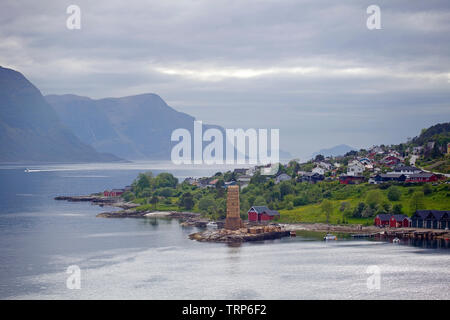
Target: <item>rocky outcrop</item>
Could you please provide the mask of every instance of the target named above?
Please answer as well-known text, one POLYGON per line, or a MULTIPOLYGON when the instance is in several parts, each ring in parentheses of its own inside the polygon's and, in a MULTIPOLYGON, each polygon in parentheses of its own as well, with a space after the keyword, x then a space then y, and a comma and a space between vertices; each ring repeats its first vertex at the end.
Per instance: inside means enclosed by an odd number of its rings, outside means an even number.
POLYGON ((189 239, 204 242, 240 243, 239 242, 268 240, 277 239, 290 235, 290 232, 279 226, 270 225, 266 226, 247 227, 234 230, 221 229, 215 230, 207 230, 189 235, 189 239))

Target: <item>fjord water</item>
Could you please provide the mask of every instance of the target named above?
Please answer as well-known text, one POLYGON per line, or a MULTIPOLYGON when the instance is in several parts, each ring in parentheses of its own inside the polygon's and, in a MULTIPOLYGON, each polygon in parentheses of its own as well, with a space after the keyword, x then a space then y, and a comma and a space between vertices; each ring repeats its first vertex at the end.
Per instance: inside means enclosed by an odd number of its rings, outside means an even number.
POLYGON ((431 249, 365 240, 346 240, 329 243, 315 240, 310 237, 300 237, 257 243, 248 243, 235 247, 222 244, 193 242, 186 237, 196 228, 182 228, 177 221, 160 219, 111 219, 95 218, 96 214, 109 209, 82 203, 73 203, 52 200, 55 195, 80 195, 128 185, 139 172, 152 169, 154 173, 170 170, 176 177, 201 176, 214 173, 216 169, 202 170, 167 168, 162 164, 124 164, 120 165, 86 165, 36 166, 28 173, 20 166, 0 166, 0 299, 258 299, 450 299, 450 249, 431 249), (67 268, 72 264, 81 268, 81 290, 71 290, 66 288, 67 268), (367 289, 367 279, 372 275, 365 272, 372 264, 379 267, 381 277, 380 290, 367 289))

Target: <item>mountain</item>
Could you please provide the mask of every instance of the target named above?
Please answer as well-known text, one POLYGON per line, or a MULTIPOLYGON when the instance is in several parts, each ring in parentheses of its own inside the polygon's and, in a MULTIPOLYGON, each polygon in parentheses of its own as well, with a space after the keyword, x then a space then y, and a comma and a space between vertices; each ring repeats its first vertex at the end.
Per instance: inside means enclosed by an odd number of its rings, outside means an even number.
POLYGON ((424 144, 432 141, 437 143, 437 144, 442 146, 446 146, 450 139, 450 122, 442 123, 434 125, 426 129, 422 129, 420 135, 416 137, 412 140, 412 144, 416 146, 424 145, 424 144))
MULTIPOLYGON (((72 130, 79 139, 102 152, 109 152, 127 159, 169 159, 172 146, 170 139, 173 129, 184 128, 193 133, 194 117, 175 110, 169 106, 157 94, 144 94, 119 98, 108 98, 95 100, 90 98, 73 95, 50 95, 46 96, 47 101, 51 104, 65 125, 72 130)), ((211 126, 203 126, 207 128, 211 126)))
POLYGON ((320 154, 326 157, 331 156, 340 156, 344 155, 348 152, 356 149, 344 144, 342 144, 330 148, 322 149, 317 152, 313 153, 312 157, 313 159, 316 155, 320 154))
MULTIPOLYGON (((174 130, 180 128, 187 129, 193 138, 193 127, 195 118, 185 113, 177 111, 168 105, 162 98, 155 94, 150 93, 138 95, 116 98, 93 99, 75 95, 50 95, 46 96, 47 101, 52 105, 65 125, 72 130, 79 139, 100 151, 112 153, 124 158, 132 160, 158 159, 169 160, 172 148, 176 144, 170 140, 171 135, 174 130)), ((219 126, 203 124, 203 131, 213 127, 219 129, 225 138, 225 129, 219 126)), ((280 150, 280 158, 287 159, 291 155, 280 150)), ((203 148, 209 143, 204 142, 203 148)))
POLYGON ((113 155, 101 154, 91 147, 83 143, 67 128, 61 122, 53 108, 49 105, 37 88, 20 73, 11 69, 0 67, 0 162, 94 162, 119 161, 120 159, 113 155))

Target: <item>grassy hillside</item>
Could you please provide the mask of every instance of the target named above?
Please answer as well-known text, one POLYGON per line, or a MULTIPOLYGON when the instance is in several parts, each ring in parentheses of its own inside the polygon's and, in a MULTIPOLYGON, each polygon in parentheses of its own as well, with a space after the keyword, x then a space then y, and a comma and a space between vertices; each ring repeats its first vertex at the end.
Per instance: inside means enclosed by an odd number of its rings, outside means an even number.
MULTIPOLYGON (((344 186, 354 189, 350 196, 340 199, 329 199, 333 204, 333 212, 330 216, 330 223, 334 224, 343 222, 365 224, 369 225, 373 224, 373 216, 369 217, 355 217, 345 212, 340 210, 342 203, 345 202, 349 203, 350 207, 355 207, 361 202, 367 201, 367 195, 370 190, 380 190, 382 197, 380 201, 389 204, 392 209, 396 205, 401 205, 403 213, 411 216, 415 210, 412 198, 419 193, 424 195, 418 209, 450 210, 450 188, 448 184, 441 184, 437 186, 433 186, 425 187, 425 194, 423 185, 411 186, 396 186, 401 194, 398 200, 394 201, 388 199, 389 188, 381 189, 376 186, 365 184, 354 186, 344 186)), ((296 207, 291 210, 280 210, 281 217, 280 222, 292 223, 299 222, 326 222, 326 217, 320 207, 320 203, 296 207)))

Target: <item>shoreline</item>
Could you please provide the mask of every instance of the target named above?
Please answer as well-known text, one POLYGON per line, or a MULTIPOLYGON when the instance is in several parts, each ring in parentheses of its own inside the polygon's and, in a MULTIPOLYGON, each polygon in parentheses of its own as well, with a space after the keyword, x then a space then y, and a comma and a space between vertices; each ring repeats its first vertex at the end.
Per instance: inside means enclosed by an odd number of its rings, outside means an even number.
MULTIPOLYGON (((279 227, 279 230, 268 230, 260 232, 256 235, 249 229, 256 228, 267 228, 268 225, 261 224, 256 226, 252 225, 237 231, 219 231, 224 229, 220 228, 216 230, 208 230, 191 234, 189 238, 193 240, 201 241, 224 242, 235 242, 254 241, 279 238, 287 235, 291 232, 302 231, 347 233, 354 236, 367 237, 381 236, 405 238, 434 239, 450 240, 450 231, 437 229, 407 228, 381 228, 374 226, 365 226, 358 224, 335 225, 322 223, 275 223, 275 226, 279 227)), ((54 200, 74 202, 88 202, 101 207, 106 206, 123 209, 122 210, 102 212, 96 215, 96 217, 105 218, 161 218, 178 219, 182 226, 206 228, 208 223, 215 222, 220 227, 224 223, 220 221, 216 222, 208 218, 202 217, 200 213, 177 211, 136 211, 135 208, 141 205, 130 202, 126 202, 119 198, 106 197, 98 194, 92 194, 81 196, 56 196, 54 200)))

